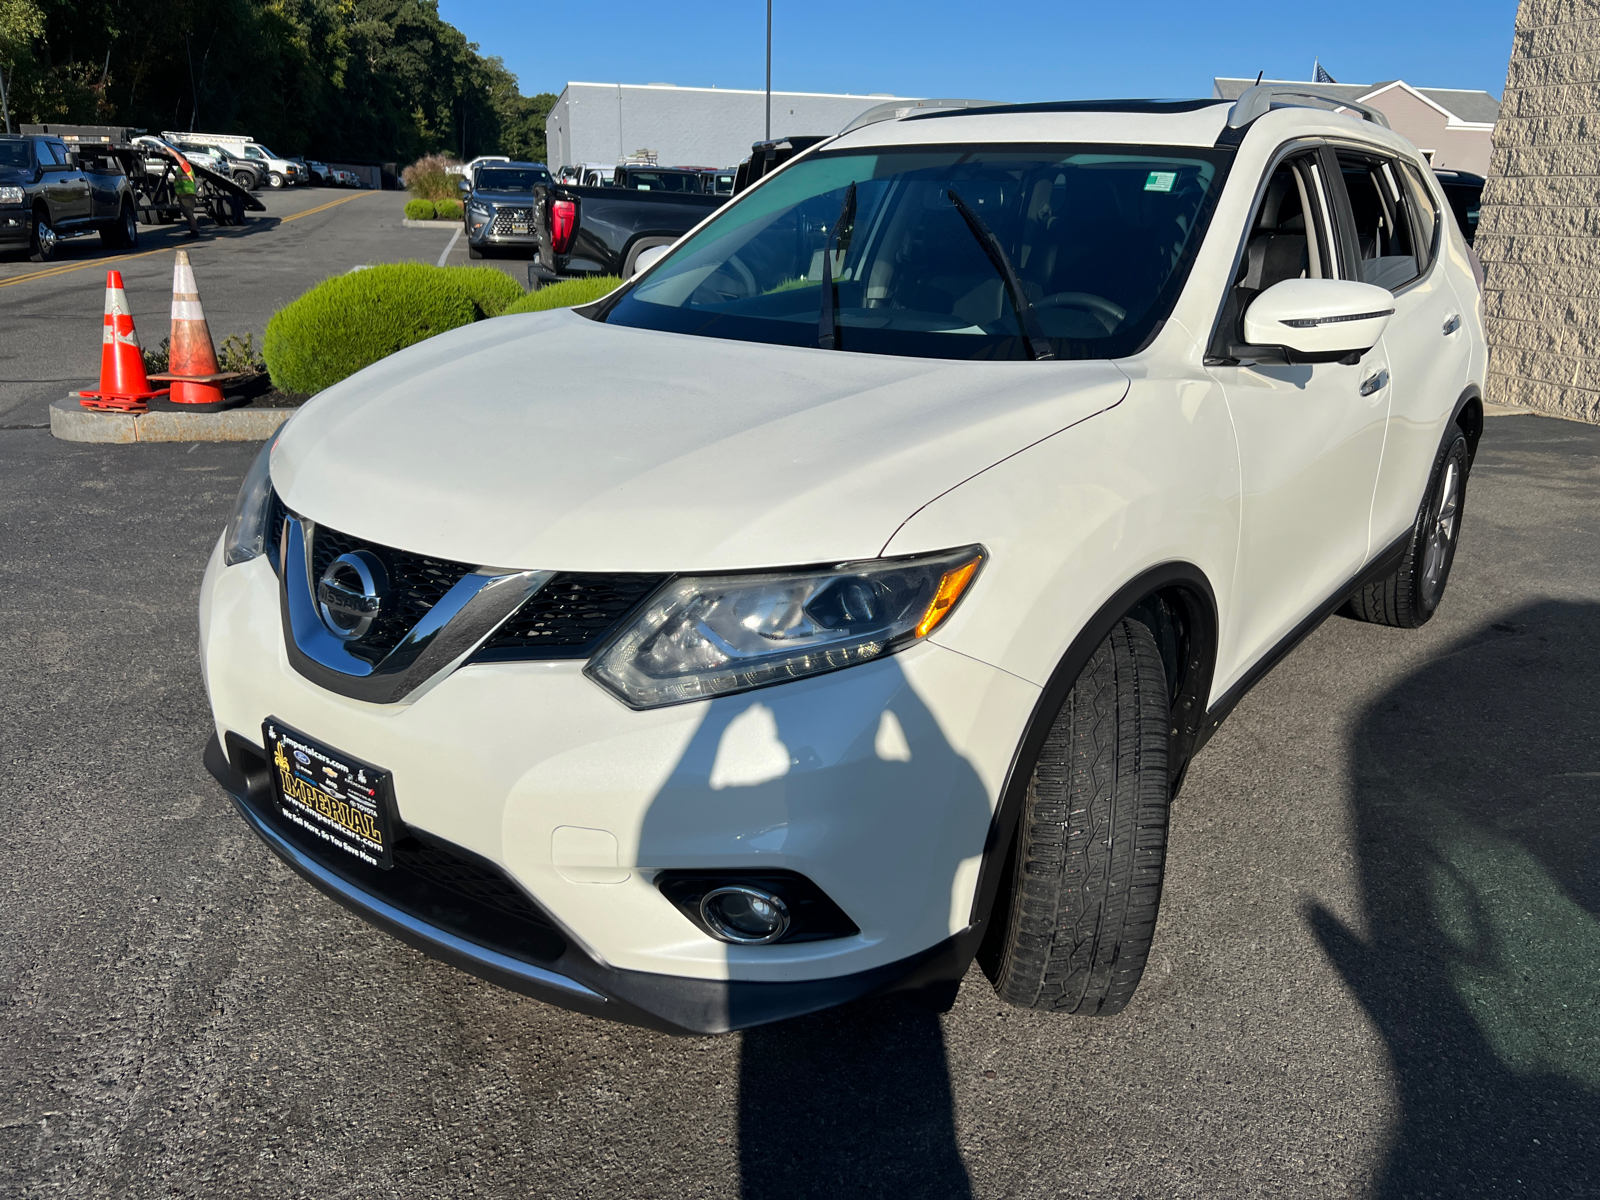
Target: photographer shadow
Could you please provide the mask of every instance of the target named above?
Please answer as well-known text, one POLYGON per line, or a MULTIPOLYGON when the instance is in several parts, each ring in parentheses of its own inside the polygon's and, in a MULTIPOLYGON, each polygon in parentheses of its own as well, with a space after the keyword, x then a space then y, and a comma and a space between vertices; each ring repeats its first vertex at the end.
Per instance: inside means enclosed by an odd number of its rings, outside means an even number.
POLYGON ((1355 734, 1355 818, 1368 933, 1363 938, 1319 905, 1307 913, 1318 938, 1388 1043, 1402 1115, 1376 1192, 1381 1196, 1578 1195, 1592 1186, 1594 1163, 1600 1160, 1600 713, 1593 698, 1600 653, 1600 604, 1550 601, 1531 605, 1464 638, 1414 672, 1369 707, 1355 734))
MULTIPOLYGON (((831 675, 715 700, 670 777, 654 799, 641 830, 639 861, 657 867, 700 867, 727 854, 729 832, 750 851, 742 866, 796 869, 809 874, 874 938, 873 923, 905 933, 913 944, 930 946, 948 937, 952 911, 970 888, 974 849, 983 845, 991 814, 987 792, 974 769, 948 740, 895 657, 831 675)), ((739 1136, 742 1195, 748 1197, 871 1196, 967 1197, 971 1191, 955 1138, 948 1069, 939 1018, 931 1009, 887 995, 744 1031, 740 1067, 739 1136)), ((729 998, 728 1024, 738 1030, 758 1019, 735 990, 729 998)), ((922 1002, 949 1005, 954 985, 922 1002)), ((738 947, 729 954, 749 960, 761 949, 738 947)))

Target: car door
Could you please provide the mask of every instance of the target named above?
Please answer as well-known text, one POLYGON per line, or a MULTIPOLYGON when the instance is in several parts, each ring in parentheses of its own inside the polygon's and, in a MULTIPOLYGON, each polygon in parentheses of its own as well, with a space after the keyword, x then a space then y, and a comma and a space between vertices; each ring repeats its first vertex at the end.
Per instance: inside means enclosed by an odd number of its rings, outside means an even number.
POLYGON ((1234 424, 1240 458, 1240 542, 1233 590, 1235 611, 1219 645, 1218 688, 1227 688, 1348 585, 1368 559, 1370 507, 1382 457, 1389 393, 1382 350, 1375 347, 1357 364, 1268 365, 1229 353, 1242 340, 1241 319, 1252 298, 1273 284, 1289 278, 1351 278, 1351 266, 1338 239, 1328 194, 1332 157, 1320 146, 1300 146, 1283 153, 1265 175, 1206 364, 1223 390, 1234 424))
POLYGON ((1444 206, 1415 165, 1385 150, 1341 148, 1336 155, 1340 166, 1336 205, 1364 279, 1392 291, 1395 309, 1381 342, 1390 372, 1390 417, 1382 465, 1373 499, 1370 537, 1375 550, 1383 549, 1411 530, 1438 451, 1441 433, 1466 382, 1470 354, 1460 301, 1443 264, 1444 206))
POLYGON ((88 221, 92 215, 92 195, 87 175, 78 163, 76 153, 68 148, 63 142, 53 140, 49 143, 57 160, 65 165, 66 169, 59 178, 63 205, 57 212, 55 221, 58 225, 70 222, 78 223, 88 221))

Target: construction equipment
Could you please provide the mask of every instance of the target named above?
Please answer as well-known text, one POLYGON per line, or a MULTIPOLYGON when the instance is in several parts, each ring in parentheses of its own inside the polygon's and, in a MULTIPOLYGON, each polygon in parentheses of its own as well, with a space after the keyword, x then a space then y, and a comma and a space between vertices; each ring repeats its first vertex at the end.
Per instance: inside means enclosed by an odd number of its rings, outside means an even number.
POLYGON ((140 413, 148 410, 148 399, 167 394, 167 389, 152 389, 145 371, 142 353, 125 293, 121 271, 109 270, 107 280, 103 330, 100 384, 98 391, 80 391, 79 396, 83 407, 95 410, 140 413))
POLYGON ((172 383, 171 401, 178 404, 222 407, 226 399, 219 383, 239 378, 241 373, 221 371, 203 311, 192 266, 186 251, 178 250, 175 259, 169 347, 169 371, 150 377, 154 380, 172 383))
MULTIPOLYGON (((127 177, 135 196, 137 217, 142 224, 166 224, 184 217, 172 184, 179 170, 173 147, 141 130, 127 127, 44 124, 22 126, 24 134, 56 137, 76 151, 80 163, 114 163, 127 177)), ((243 225, 246 212, 265 212, 265 206, 246 189, 228 177, 190 160, 196 177, 199 203, 214 222, 220 225, 243 225)))

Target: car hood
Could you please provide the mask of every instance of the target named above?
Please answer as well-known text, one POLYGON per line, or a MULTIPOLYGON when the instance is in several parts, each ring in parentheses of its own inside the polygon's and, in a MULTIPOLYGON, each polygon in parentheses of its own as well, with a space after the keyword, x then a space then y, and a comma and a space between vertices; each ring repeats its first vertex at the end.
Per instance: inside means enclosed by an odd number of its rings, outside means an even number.
POLYGON ((605 325, 561 311, 494 318, 411 346, 316 396, 286 426, 272 453, 271 479, 290 509, 349 534, 423 554, 494 567, 611 571, 713 570, 875 557, 903 522, 922 505, 1007 456, 1121 401, 1128 380, 1111 362, 968 362, 820 351, 605 325))
POLYGON ((0 167, 0 185, 7 185, 11 186, 24 185, 32 181, 34 172, 21 168, 0 167))

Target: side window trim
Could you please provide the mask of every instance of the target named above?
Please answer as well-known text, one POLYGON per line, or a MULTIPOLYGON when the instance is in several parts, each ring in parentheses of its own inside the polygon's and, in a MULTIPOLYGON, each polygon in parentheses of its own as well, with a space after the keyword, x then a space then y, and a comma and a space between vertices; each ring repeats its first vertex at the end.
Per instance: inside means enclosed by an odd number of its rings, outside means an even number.
POLYGON ((1323 171, 1334 208, 1344 270, 1341 278, 1356 281, 1362 281, 1359 241, 1353 209, 1335 150, 1332 146, 1323 146, 1321 154, 1323 171))
POLYGON ((1228 361, 1226 351, 1232 337, 1223 337, 1222 326, 1250 238, 1253 225, 1274 174, 1288 160, 1297 155, 1320 152, 1326 148, 1325 139, 1301 137, 1280 144, 1269 157, 1259 177, 1247 211, 1246 222, 1240 230, 1223 289, 1217 299, 1211 330, 1205 344, 1204 359, 1210 365, 1223 365, 1228 361))

